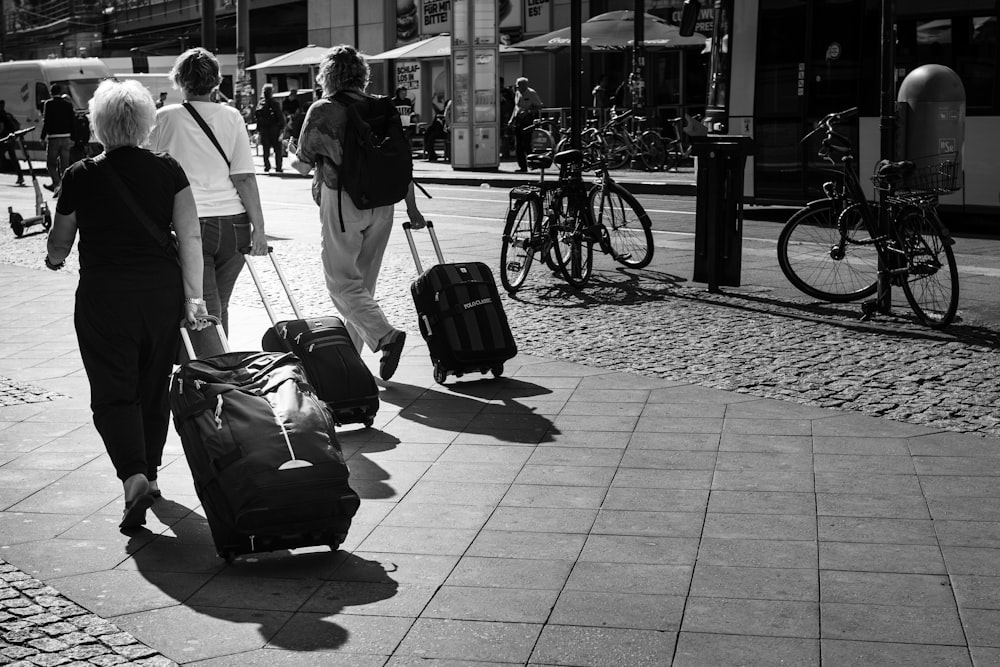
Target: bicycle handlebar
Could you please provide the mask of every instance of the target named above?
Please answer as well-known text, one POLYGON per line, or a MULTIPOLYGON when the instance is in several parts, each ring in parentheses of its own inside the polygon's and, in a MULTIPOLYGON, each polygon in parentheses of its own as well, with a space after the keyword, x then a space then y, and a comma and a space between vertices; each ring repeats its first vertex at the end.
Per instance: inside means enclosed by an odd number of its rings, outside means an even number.
POLYGON ((4 137, 0 138, 0 143, 3 143, 12 139, 20 137, 36 129, 34 125, 31 127, 25 128, 11 133, 4 137))

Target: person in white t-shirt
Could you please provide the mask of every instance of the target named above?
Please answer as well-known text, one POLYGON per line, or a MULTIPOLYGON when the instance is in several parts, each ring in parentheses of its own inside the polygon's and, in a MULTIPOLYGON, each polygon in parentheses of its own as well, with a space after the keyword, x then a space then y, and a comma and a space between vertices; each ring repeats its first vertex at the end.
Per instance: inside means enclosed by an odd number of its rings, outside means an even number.
POLYGON ((202 48, 193 48, 179 55, 169 75, 186 99, 183 104, 165 105, 156 112, 156 125, 149 140, 149 149, 169 153, 183 167, 191 186, 200 219, 205 267, 203 293, 209 313, 219 318, 228 334, 228 303, 238 276, 245 262, 242 251, 248 248, 250 255, 266 255, 267 247, 263 216, 249 139, 243 118, 235 108, 212 101, 211 96, 221 81, 219 63, 212 53, 202 48), (207 125, 216 141, 202 128, 195 114, 207 125))

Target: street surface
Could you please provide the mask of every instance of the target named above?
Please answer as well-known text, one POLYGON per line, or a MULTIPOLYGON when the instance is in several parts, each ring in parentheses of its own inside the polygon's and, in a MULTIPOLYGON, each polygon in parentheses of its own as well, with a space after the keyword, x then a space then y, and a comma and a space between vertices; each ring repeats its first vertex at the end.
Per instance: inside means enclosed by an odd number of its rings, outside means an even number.
MULTIPOLYGON (((1000 229, 994 238, 958 233, 955 249, 961 280, 960 320, 943 332, 931 331, 914 321, 899 289, 894 290, 894 314, 861 323, 859 304, 832 305, 813 301, 789 285, 776 264, 775 241, 790 210, 747 208, 743 237, 742 285, 710 294, 704 284, 692 282, 695 209, 692 197, 639 196, 654 222, 656 253, 652 264, 644 270, 621 270, 604 255, 595 256, 595 274, 589 286, 577 291, 535 265, 523 290, 504 299, 521 352, 823 407, 835 407, 896 420, 985 435, 1000 435, 1000 350, 1000 304, 997 297, 1000 280, 1000 229)), ((261 176, 259 180, 269 237, 305 313, 331 313, 319 261, 318 213, 310 197, 308 178, 261 176)), ((422 212, 435 222, 448 261, 486 261, 497 273, 501 231, 507 204, 506 188, 425 184, 433 199, 418 199, 422 212)), ((418 336, 408 289, 415 270, 403 234, 396 232, 388 250, 377 295, 393 322, 418 336)), ((4 262, 41 268, 45 236, 36 226, 19 240, 7 228, 0 236, 0 256, 4 262)), ((5 204, 26 215, 34 208, 31 188, 12 188, 5 182, 0 188, 5 204)), ((249 273, 244 271, 232 300, 237 305, 260 307, 249 273)), ((277 279, 264 267, 270 298, 286 313, 277 279)), ((417 233, 424 266, 432 262, 432 249, 425 234, 417 233)), ((66 268, 75 270, 77 257, 74 251, 66 268)))

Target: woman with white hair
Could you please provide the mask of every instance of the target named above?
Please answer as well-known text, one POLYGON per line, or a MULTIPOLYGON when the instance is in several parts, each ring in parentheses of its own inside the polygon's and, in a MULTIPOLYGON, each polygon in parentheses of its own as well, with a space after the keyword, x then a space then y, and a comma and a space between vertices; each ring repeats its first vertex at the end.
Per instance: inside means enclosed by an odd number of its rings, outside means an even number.
POLYGON ((180 163, 190 181, 202 229, 204 264, 204 293, 209 313, 219 318, 228 334, 228 304, 237 279, 245 263, 242 251, 247 250, 253 255, 266 255, 267 247, 263 215, 248 133, 241 114, 233 107, 212 100, 222 79, 218 61, 211 52, 199 47, 183 52, 176 60, 169 76, 185 98, 183 104, 167 105, 158 110, 149 145, 152 150, 167 152, 180 163))
POLYGON ((101 83, 88 106, 94 135, 104 147, 104 154, 77 162, 66 171, 48 239, 45 265, 52 270, 61 269, 79 232, 79 281, 76 295, 74 320, 81 357, 90 383, 93 420, 124 488, 125 510, 120 526, 124 531, 144 524, 146 511, 159 491, 156 481, 169 423, 168 380, 179 343, 179 323, 183 319, 194 329, 205 328, 207 311, 203 297, 201 239, 194 198, 184 171, 175 159, 139 147, 147 140, 155 118, 155 104, 151 94, 140 82, 107 80, 101 83), (171 228, 176 233, 177 247, 168 240, 171 228))

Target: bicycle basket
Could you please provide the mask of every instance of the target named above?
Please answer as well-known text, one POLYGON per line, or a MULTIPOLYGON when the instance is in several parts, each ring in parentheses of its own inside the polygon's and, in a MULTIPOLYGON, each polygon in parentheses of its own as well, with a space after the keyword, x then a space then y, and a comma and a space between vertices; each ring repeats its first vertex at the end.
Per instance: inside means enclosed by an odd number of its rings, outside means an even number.
POLYGON ((953 160, 946 160, 938 163, 917 166, 912 173, 905 178, 900 189, 910 191, 953 192, 962 189, 961 178, 961 164, 953 160))

